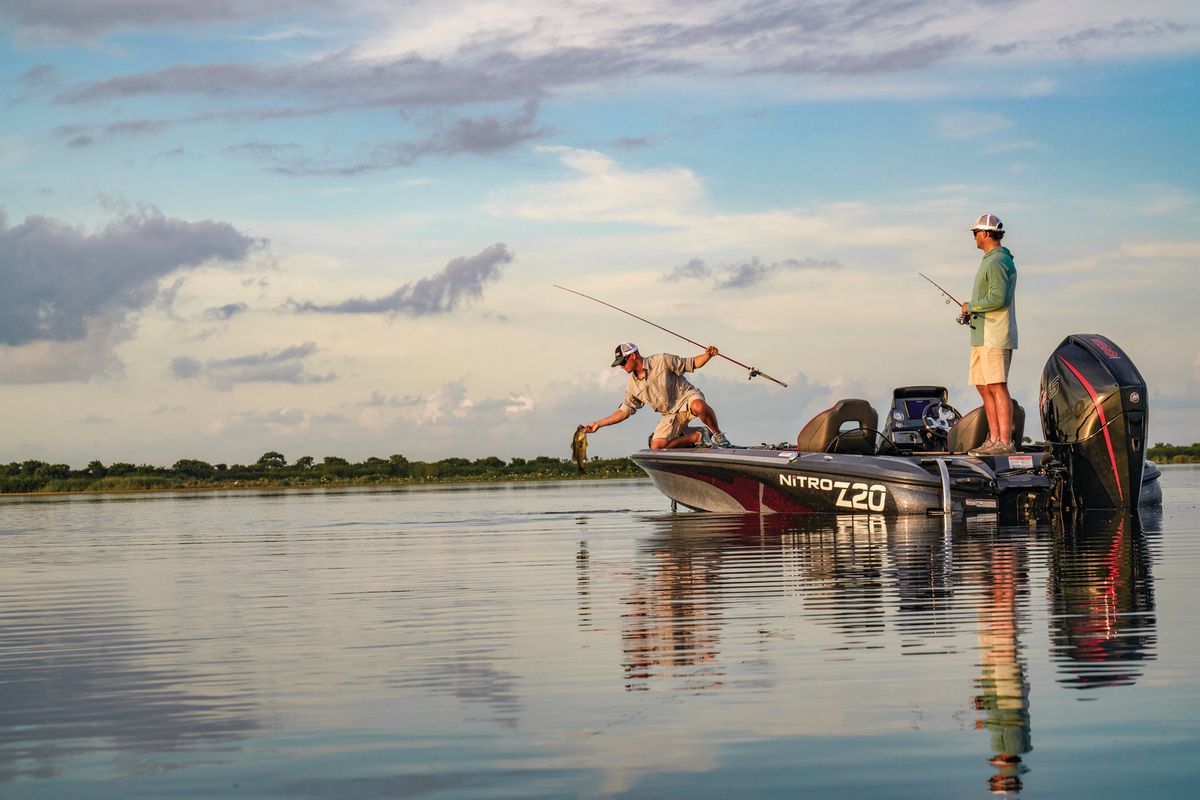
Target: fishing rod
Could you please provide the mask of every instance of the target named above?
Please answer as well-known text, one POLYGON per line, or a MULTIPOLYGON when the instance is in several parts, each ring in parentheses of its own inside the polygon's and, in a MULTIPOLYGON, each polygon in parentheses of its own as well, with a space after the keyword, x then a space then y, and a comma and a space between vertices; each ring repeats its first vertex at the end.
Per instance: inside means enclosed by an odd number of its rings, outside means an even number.
MULTIPOLYGON (((961 311, 963 304, 941 286, 927 276, 920 272, 918 274, 937 288, 947 299, 946 304, 953 302, 961 311)), ((976 327, 970 323, 972 315, 968 312, 962 312, 956 318, 956 322, 961 325, 968 325, 972 328, 976 327)))
MULTIPOLYGON (((635 318, 660 330, 677 337, 698 347, 705 348, 702 344, 626 310, 594 297, 554 283, 555 288, 580 296, 635 318)), ((749 371, 749 380, 759 375, 785 388, 789 385, 754 367, 749 366, 718 351, 717 355, 749 371)))

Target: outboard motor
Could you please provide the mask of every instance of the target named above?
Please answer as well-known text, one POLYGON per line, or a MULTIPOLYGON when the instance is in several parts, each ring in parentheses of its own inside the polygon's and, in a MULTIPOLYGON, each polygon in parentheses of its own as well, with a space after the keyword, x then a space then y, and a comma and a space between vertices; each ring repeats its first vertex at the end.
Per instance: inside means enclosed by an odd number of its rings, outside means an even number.
POLYGON ((1079 507, 1094 509, 1137 509, 1142 484, 1148 420, 1147 388, 1144 379, 1125 353, 1109 339, 1099 334, 1077 334, 1066 337, 1047 361, 1041 378, 1040 411, 1043 431, 1055 457, 1067 467, 1072 490, 1079 507))

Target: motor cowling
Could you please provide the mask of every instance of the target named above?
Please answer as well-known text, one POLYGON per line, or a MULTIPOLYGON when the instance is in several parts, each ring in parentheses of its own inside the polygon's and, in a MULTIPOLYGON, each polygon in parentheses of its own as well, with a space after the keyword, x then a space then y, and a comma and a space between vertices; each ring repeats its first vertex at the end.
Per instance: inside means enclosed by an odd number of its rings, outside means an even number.
POLYGON ((1138 506, 1144 468, 1148 417, 1148 402, 1145 380, 1124 351, 1107 337, 1097 334, 1076 334, 1066 337, 1049 358, 1043 370, 1039 403, 1043 432, 1056 458, 1067 467, 1076 502, 1085 509, 1134 509, 1138 506))

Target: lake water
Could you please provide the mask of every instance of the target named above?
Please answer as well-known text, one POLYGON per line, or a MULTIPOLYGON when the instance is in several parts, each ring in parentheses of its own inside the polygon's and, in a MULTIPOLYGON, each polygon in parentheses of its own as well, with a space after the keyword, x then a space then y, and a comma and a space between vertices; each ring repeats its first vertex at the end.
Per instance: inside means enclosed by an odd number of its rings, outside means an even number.
POLYGON ((10 498, 0 501, 0 797, 7 798, 674 798, 807 797, 966 798, 1001 792, 1044 798, 1200 797, 1200 468, 1164 469, 1165 503, 1140 526, 1104 519, 1073 535, 1046 527, 999 527, 989 517, 953 521, 867 517, 741 517, 669 512, 669 503, 644 480, 457 486, 395 490, 10 498))

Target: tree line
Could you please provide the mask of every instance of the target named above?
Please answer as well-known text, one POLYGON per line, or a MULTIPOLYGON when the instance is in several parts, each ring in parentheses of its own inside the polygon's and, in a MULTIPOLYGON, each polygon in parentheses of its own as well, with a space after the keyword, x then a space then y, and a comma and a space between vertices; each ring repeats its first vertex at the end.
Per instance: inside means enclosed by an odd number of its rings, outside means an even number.
POLYGON ((267 451, 252 465, 213 463, 195 459, 180 459, 170 467, 118 462, 107 465, 93 459, 84 469, 76 470, 67 465, 34 460, 0 465, 0 493, 59 492, 293 486, 367 485, 470 481, 549 480, 580 478, 644 477, 644 473, 629 458, 603 459, 596 456, 587 462, 584 476, 572 460, 542 456, 531 459, 513 458, 508 462, 494 456, 471 460, 453 457, 431 462, 411 461, 397 453, 386 458, 370 457, 356 464, 338 456, 327 456, 319 461, 308 455, 289 462, 281 452, 267 451))
POLYGON ((1159 442, 1147 450, 1147 457, 1158 463, 1200 463, 1200 443, 1194 443, 1190 445, 1178 445, 1166 444, 1159 442))

